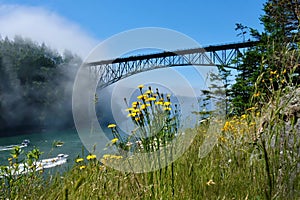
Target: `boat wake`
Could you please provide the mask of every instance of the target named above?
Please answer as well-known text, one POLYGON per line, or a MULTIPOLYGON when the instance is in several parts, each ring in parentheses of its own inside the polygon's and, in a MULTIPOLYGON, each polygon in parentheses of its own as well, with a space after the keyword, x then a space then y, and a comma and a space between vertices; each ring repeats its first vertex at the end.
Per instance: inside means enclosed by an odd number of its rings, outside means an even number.
POLYGON ((30 143, 30 141, 26 139, 27 140, 22 140, 24 141, 20 144, 16 145, 0 146, 0 151, 3 151, 12 150, 16 147, 18 146, 18 147, 22 148, 27 147, 30 143))
POLYGON ((61 165, 65 164, 67 161, 68 155, 66 154, 58 154, 56 157, 52 158, 44 159, 34 162, 33 165, 30 166, 26 163, 21 163, 17 165, 10 166, 6 166, 2 169, 0 169, 0 178, 4 178, 2 177, 7 176, 13 175, 11 176, 19 175, 41 170, 55 167, 61 165))

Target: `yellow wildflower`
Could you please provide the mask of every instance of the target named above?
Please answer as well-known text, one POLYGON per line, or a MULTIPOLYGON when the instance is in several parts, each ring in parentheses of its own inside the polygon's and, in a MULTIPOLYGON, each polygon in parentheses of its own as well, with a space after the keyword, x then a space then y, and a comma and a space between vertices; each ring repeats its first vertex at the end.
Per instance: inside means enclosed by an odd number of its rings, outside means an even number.
POLYGON ((221 141, 225 143, 226 142, 226 138, 222 136, 218 139, 221 141))
POLYGON ((249 107, 251 108, 246 109, 246 111, 251 111, 257 109, 254 107, 249 107))
POLYGON ((87 160, 92 160, 96 159, 96 155, 92 154, 91 154, 87 156, 87 160))
POLYGON ((148 90, 144 93, 147 94, 149 94, 154 93, 150 90, 148 90))
MULTIPOLYGON (((142 110, 146 109, 147 105, 148 104, 144 104, 142 105, 141 106, 141 110, 142 110)), ((149 105, 150 107, 150 104, 149 105)))
POLYGON ((126 116, 129 117, 135 117, 136 116, 136 112, 131 112, 133 113, 130 113, 126 116))
POLYGON ((171 108, 169 107, 165 107, 164 110, 167 111, 171 111, 171 108))
POLYGON ((140 99, 144 99, 145 98, 144 95, 140 95, 136 98, 140 99))
POLYGON ((255 126, 257 124, 255 122, 251 122, 250 125, 251 126, 255 126))
POLYGON ((124 157, 115 155, 106 154, 104 155, 103 156, 104 161, 105 160, 112 159, 120 159, 124 157))
POLYGON ((231 129, 231 125, 229 121, 226 121, 222 130, 225 131, 227 131, 231 129))
POLYGON ((127 108, 126 111, 132 111, 136 109, 133 108, 127 108))
POLYGON ((107 159, 111 157, 112 156, 108 154, 104 154, 106 155, 103 155, 103 159, 107 159))
POLYGON ((163 102, 159 101, 160 102, 155 102, 156 105, 163 105, 163 102))
POLYGON ((76 163, 78 163, 84 161, 84 159, 82 158, 78 158, 77 160, 76 158, 76 163))
POLYGON ((83 165, 84 166, 80 166, 80 170, 85 169, 87 167, 83 165))
POLYGON ((112 155, 111 154, 111 159, 122 159, 123 157, 122 156, 112 155))
POLYGON ((144 85, 142 84, 140 85, 138 85, 139 90, 140 89, 144 88, 144 85))
POLYGON ((108 128, 115 128, 116 126, 116 124, 110 124, 109 123, 108 128))
POLYGON ((137 102, 132 102, 132 105, 136 105, 140 102, 135 101, 137 102))
POLYGON ((115 138, 111 140, 112 145, 113 144, 117 142, 118 140, 118 138, 115 138))
POLYGON ((287 73, 286 72, 286 69, 284 69, 282 73, 283 74, 287 73))
POLYGON ((277 74, 277 70, 273 71, 270 71, 270 74, 273 75, 277 74))
POLYGON ((253 95, 255 97, 256 97, 260 96, 260 92, 258 92, 253 95))
POLYGON ((164 106, 168 106, 171 105, 171 102, 164 102, 164 106))
POLYGON ((156 98, 155 97, 151 97, 146 100, 147 101, 156 101, 156 98))
POLYGON ((139 121, 140 119, 141 118, 137 117, 136 116, 135 121, 139 121))
POLYGON ((241 117, 241 119, 246 119, 247 115, 245 114, 244 113, 241 117))

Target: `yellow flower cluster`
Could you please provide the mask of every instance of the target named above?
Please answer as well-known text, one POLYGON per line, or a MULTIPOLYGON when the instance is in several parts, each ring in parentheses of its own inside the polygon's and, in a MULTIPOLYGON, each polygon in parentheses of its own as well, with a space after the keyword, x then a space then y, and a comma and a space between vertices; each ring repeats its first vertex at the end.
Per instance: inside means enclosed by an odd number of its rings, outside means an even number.
POLYGON ((229 131, 234 130, 234 126, 231 121, 226 121, 224 126, 222 130, 223 131, 229 131))
POLYGON ((95 160, 96 159, 96 155, 92 154, 91 154, 87 156, 87 160, 95 160))
MULTIPOLYGON (((86 168, 86 165, 84 165, 83 161, 84 163, 84 158, 78 158, 74 161, 79 164, 79 169, 82 170, 86 168)), ((89 161, 91 161, 96 159, 96 155, 92 154, 90 154, 85 158, 89 161)))
MULTIPOLYGON (((287 69, 282 70, 281 72, 279 72, 276 70, 272 71, 271 69, 269 72, 269 76, 268 78, 269 82, 273 83, 274 82, 280 83, 282 84, 286 83, 286 79, 285 76, 286 78, 285 74, 287 73, 287 69)), ((266 82, 264 78, 262 81, 262 83, 265 83, 266 82)))
MULTIPOLYGON (((85 158, 88 160, 95 160, 96 159, 96 155, 92 154, 90 154, 85 158)), ((80 163, 84 161, 84 159, 82 158, 78 158, 74 161, 77 163, 80 163)))
MULTIPOLYGON (((226 121, 222 129, 223 132, 226 132, 231 134, 232 135, 242 135, 246 132, 247 132, 248 125, 247 120, 248 115, 244 114, 239 117, 235 116, 230 120, 226 121)), ((225 139, 222 140, 225 141, 225 139)))
POLYGON ((118 155, 105 154, 105 156, 104 154, 101 160, 100 159, 101 163, 106 164, 108 162, 115 161, 113 160, 118 160, 124 158, 122 156, 118 155))
POLYGON ((129 112, 128 117, 131 117, 134 122, 139 123, 144 123, 145 117, 149 113, 149 109, 159 109, 163 111, 167 111, 168 112, 172 110, 171 106, 170 97, 172 95, 167 95, 165 100, 164 95, 159 93, 158 89, 157 88, 155 93, 150 86, 146 92, 143 92, 144 85, 139 85, 138 88, 140 90, 140 94, 141 95, 137 96, 137 101, 132 102, 132 107, 126 108, 128 109, 125 110, 129 112))

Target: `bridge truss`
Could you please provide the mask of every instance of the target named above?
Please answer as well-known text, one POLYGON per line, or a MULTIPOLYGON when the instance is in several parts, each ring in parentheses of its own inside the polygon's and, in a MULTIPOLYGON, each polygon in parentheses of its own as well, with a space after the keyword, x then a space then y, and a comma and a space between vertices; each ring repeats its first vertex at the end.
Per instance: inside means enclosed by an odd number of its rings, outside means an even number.
POLYGON ((178 66, 223 66, 223 67, 236 69, 237 65, 232 62, 238 55, 242 53, 241 50, 247 48, 252 47, 257 45, 258 41, 250 41, 246 42, 240 43, 235 43, 220 45, 213 45, 201 48, 188 49, 184 50, 178 50, 171 52, 167 52, 155 53, 146 55, 130 56, 131 57, 118 58, 110 60, 104 60, 95 62, 85 63, 85 66, 89 68, 92 75, 99 79, 99 87, 102 88, 114 83, 121 79, 125 78, 134 74, 142 72, 159 68, 171 67, 178 66))

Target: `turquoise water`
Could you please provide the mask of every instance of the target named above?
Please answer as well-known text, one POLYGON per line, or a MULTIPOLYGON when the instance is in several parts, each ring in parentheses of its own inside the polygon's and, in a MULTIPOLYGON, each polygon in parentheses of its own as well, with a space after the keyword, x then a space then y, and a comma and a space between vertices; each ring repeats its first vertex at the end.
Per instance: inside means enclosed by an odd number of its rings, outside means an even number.
MULTIPOLYGON (((21 144, 24 139, 30 139, 30 145, 21 149, 26 153, 36 147, 43 152, 40 158, 41 159, 51 158, 56 156, 61 153, 69 155, 67 164, 60 166, 54 167, 61 170, 66 169, 73 165, 75 160, 77 156, 82 156, 82 152, 83 146, 80 140, 76 130, 62 130, 58 131, 54 131, 34 132, 30 134, 8 137, 0 137, 0 146, 5 146, 10 145, 21 144), (61 141, 65 143, 60 147, 56 147, 52 144, 56 141, 61 141)), ((11 151, 0 151, 0 165, 8 165, 8 160, 7 160, 10 155, 11 151)), ((85 150, 85 154, 87 153, 85 150)))

